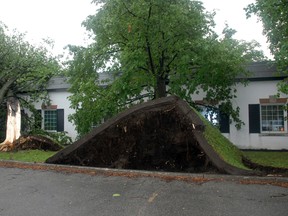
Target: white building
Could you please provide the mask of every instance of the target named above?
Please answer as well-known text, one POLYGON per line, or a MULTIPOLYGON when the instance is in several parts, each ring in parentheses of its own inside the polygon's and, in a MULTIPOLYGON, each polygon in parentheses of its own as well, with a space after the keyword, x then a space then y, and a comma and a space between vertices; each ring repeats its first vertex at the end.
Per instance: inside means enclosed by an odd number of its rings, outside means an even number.
POLYGON ((277 94, 277 83, 285 77, 283 77, 276 73, 276 68, 264 63, 254 63, 247 68, 253 73, 249 80, 250 80, 248 86, 239 85, 235 104, 240 107, 240 118, 246 123, 239 132, 233 125, 230 125, 230 132, 225 134, 230 140, 233 143, 242 149, 288 149, 288 141, 287 120, 285 119, 287 116, 287 112, 283 110, 283 105, 287 104, 287 95, 282 95, 278 98, 274 96, 277 94))
POLYGON ((68 92, 69 85, 64 78, 60 77, 56 77, 51 79, 47 90, 48 90, 49 96, 51 100, 51 106, 45 106, 41 101, 35 104, 35 108, 41 113, 42 119, 41 128, 48 131, 56 132, 61 132, 66 131, 70 137, 75 141, 77 134, 75 127, 72 123, 68 121, 68 116, 74 112, 74 110, 70 108, 70 103, 68 97, 72 94, 68 92))
MULTIPOLYGON (((237 97, 233 104, 240 107, 240 119, 246 124, 238 131, 233 124, 229 125, 229 120, 228 118, 221 121, 221 132, 233 143, 241 149, 288 149, 288 131, 286 117, 286 112, 281 107, 287 103, 287 95, 281 95, 280 98, 275 98, 277 91, 277 83, 285 77, 277 75, 275 67, 265 62, 253 63, 247 67, 251 72, 248 86, 237 85, 237 97)), ((68 121, 68 116, 74 112, 70 107, 68 98, 70 94, 68 91, 69 86, 64 78, 57 77, 51 80, 48 90, 52 104, 48 107, 43 107, 42 103, 36 104, 36 108, 40 110, 43 118, 42 128, 54 131, 65 131, 75 140, 77 133, 73 124, 68 121)), ((193 96, 193 100, 203 100, 202 94, 193 96)))

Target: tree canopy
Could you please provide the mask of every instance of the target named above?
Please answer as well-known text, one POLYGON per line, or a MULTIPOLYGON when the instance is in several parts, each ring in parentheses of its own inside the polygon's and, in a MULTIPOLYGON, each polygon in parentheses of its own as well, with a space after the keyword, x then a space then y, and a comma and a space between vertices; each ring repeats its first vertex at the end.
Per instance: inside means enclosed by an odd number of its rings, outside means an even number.
MULTIPOLYGON (((256 0, 256 2, 247 6, 246 10, 247 14, 247 17, 249 17, 253 14, 257 15, 263 23, 263 33, 267 38, 270 43, 270 50, 272 54, 273 54, 279 70, 282 72, 288 73, 288 0, 256 0)), ((288 94, 288 89, 287 80, 285 80, 279 84, 279 90, 287 94, 288 94)))
MULTIPOLYGON (((46 45, 50 45, 50 41, 46 41, 42 46, 35 46, 25 40, 25 34, 20 33, 16 30, 9 30, 9 28, 0 22, 0 98, 1 122, 3 123, 1 126, 1 131, 4 131, 5 122, 10 118, 16 118, 14 114, 8 111, 11 109, 20 115, 20 102, 22 107, 33 109, 32 101, 40 100, 42 98, 47 98, 46 89, 49 79, 59 71, 60 67, 57 60, 47 49, 46 45), (17 108, 12 107, 11 101, 14 101, 17 108), (9 116, 6 118, 3 116, 5 115, 9 116), (7 104, 6 108, 3 104, 7 104), (7 108, 8 112, 5 112, 7 108), (23 97, 25 95, 28 97, 23 97)), ((12 128, 7 128, 6 133, 6 141, 7 139, 7 132, 16 130, 14 125, 8 124, 12 128)), ((17 127, 17 134, 20 134, 20 127, 17 127)), ((1 138, 3 138, 3 134, 1 132, 1 138)))
POLYGON ((206 12, 200 1, 182 0, 130 0, 126 1, 120 0, 94 0, 93 2, 102 6, 95 15, 88 16, 83 24, 91 34, 93 41, 87 48, 74 46, 69 46, 73 59, 68 62, 72 96, 70 98, 72 106, 77 112, 70 118, 75 122, 78 132, 82 135, 86 133, 103 118, 114 114, 128 107, 132 103, 138 103, 147 100, 166 96, 168 94, 178 95, 193 105, 194 101, 191 96, 203 90, 206 94, 205 100, 214 105, 222 104, 223 109, 240 125, 242 124, 238 117, 239 108, 232 106, 232 101, 235 96, 235 77, 246 73, 244 68, 246 63, 263 58, 262 52, 257 51, 258 42, 247 42, 233 39, 234 31, 227 26, 223 31, 223 35, 218 35, 213 31, 214 23, 213 18, 214 14, 206 12), (106 81, 105 89, 99 79, 99 73, 108 73, 112 79, 106 81))
POLYGON ((34 99, 43 93, 47 84, 49 79, 57 72, 59 71, 59 65, 55 57, 52 56, 44 46, 36 47, 25 40, 25 34, 17 32, 16 30, 11 31, 2 23, 0 23, 0 105, 6 100, 8 95, 15 97, 20 93, 28 93, 30 97, 35 96, 34 99))

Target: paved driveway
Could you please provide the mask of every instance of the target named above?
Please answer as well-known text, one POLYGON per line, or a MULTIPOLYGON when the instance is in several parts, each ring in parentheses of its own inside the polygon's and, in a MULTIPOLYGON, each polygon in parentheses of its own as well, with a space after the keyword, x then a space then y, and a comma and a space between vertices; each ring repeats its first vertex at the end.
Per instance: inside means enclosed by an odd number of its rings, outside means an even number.
POLYGON ((220 176, 215 180, 202 183, 197 182, 173 181, 167 182, 158 178, 146 177, 130 178, 118 176, 93 175, 81 174, 68 174, 50 171, 12 168, 0 168, 0 216, 48 216, 52 215, 59 216, 128 216, 156 216, 160 215, 167 216, 183 215, 204 216, 275 216, 283 216, 288 214, 288 188, 268 185, 248 184, 240 184, 242 177, 236 181, 231 179, 231 177, 220 176))

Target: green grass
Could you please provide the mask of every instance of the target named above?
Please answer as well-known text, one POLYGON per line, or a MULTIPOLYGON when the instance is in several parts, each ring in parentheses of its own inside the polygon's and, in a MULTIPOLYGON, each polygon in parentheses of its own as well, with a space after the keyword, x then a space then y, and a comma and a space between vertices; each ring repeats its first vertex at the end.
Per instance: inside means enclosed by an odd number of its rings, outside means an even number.
POLYGON ((281 168, 287 168, 288 170, 288 152, 281 152, 263 151, 244 151, 243 154, 249 159, 253 162, 261 165, 274 167, 281 168))
POLYGON ((49 151, 33 150, 26 150, 26 151, 8 152, 0 152, 0 160, 11 160, 29 162, 43 162, 48 158, 55 154, 56 152, 49 151))
POLYGON ((242 159, 243 153, 234 145, 224 136, 221 133, 218 129, 205 120, 204 122, 206 127, 205 132, 204 130, 204 135, 208 142, 225 162, 239 168, 248 170, 249 168, 244 165, 242 161, 242 159))
POLYGON ((205 128, 204 135, 208 142, 214 149, 219 156, 226 162, 229 164, 239 168, 249 170, 249 168, 244 165, 242 161, 242 159, 243 153, 232 143, 224 136, 223 136, 219 130, 219 129, 214 126, 206 119, 199 113, 195 110, 195 112, 197 112, 199 117, 201 118, 205 125, 205 128))
POLYGON ((207 139, 209 143, 223 160, 232 165, 239 168, 245 169, 249 169, 244 165, 242 161, 242 157, 245 156, 253 162, 265 166, 269 166, 279 168, 288 168, 288 152, 283 152, 261 151, 245 151, 243 152, 234 145, 225 137, 221 133, 221 132, 203 117, 199 113, 199 117, 204 121, 206 128, 204 135, 206 139, 207 139))

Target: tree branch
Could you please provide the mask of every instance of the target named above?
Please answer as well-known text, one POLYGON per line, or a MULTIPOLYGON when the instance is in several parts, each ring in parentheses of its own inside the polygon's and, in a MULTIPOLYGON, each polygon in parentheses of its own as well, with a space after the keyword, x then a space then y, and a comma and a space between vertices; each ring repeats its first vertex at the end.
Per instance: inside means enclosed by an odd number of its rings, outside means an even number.
POLYGON ((8 80, 8 81, 4 83, 4 84, 0 90, 0 105, 4 100, 5 94, 6 94, 10 87, 17 79, 17 77, 15 77, 8 80))
POLYGON ((122 2, 127 12, 134 17, 138 18, 139 17, 130 10, 129 9, 123 0, 122 2))

